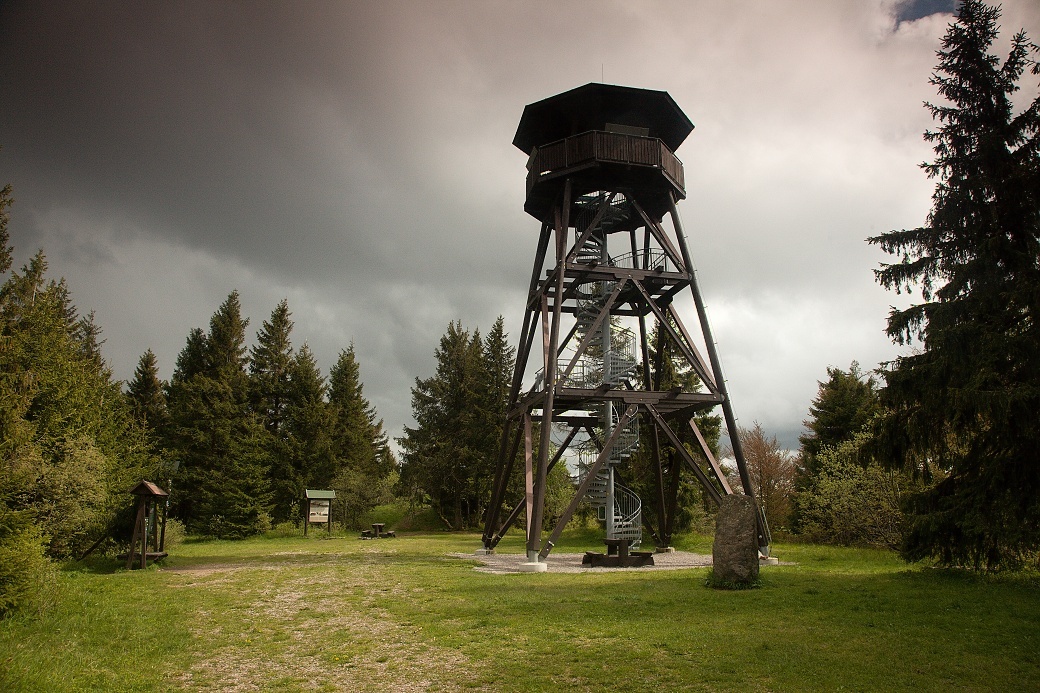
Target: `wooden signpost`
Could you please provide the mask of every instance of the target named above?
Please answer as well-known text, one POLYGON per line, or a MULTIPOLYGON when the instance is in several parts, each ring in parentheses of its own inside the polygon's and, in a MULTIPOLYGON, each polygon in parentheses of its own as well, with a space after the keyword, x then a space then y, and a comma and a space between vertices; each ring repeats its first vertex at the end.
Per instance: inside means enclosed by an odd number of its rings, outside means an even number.
POLYGON ((306 502, 304 532, 306 537, 310 524, 325 524, 328 533, 331 533, 331 501, 336 498, 335 490, 320 490, 306 489, 305 494, 306 502))

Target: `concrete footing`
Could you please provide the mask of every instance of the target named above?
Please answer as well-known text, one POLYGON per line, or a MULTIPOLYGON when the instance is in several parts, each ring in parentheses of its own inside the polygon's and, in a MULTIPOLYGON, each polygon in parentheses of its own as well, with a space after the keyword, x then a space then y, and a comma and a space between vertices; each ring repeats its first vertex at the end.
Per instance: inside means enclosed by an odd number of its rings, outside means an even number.
POLYGON ((675 551, 674 547, 669 546, 665 547, 655 547, 655 553, 674 553, 675 551))
POLYGON ((481 556, 494 555, 494 550, 490 549, 480 548, 475 551, 473 555, 481 556))
POLYGON ((778 557, 772 556, 767 557, 763 556, 759 556, 759 566, 770 565, 778 565, 779 561, 778 557))
POLYGON ((536 573, 546 572, 548 567, 545 562, 533 561, 520 564, 519 568, 519 572, 536 573))

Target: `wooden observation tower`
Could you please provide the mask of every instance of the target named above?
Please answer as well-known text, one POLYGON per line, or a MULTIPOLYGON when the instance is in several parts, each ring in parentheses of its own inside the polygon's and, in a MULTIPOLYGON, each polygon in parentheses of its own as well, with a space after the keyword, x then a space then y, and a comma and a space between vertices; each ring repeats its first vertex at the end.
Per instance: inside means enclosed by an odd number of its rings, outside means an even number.
MULTIPOLYGON (((645 522, 659 550, 670 544, 681 471, 692 474, 713 501, 734 492, 692 417, 721 405, 743 489, 752 496, 750 480, 715 346, 675 204, 686 197, 683 166, 674 153, 694 127, 667 92, 592 83, 526 106, 512 144, 529 156, 525 210, 541 223, 508 407, 483 538, 483 550, 492 551, 507 530, 526 510, 528 567, 538 571, 583 497, 599 510, 608 539, 638 545, 644 530, 642 500, 622 483, 619 470, 638 448, 649 454, 656 513, 645 522), (566 458, 578 469, 578 492, 548 537, 542 537, 548 471, 566 458), (702 385, 695 392, 661 388, 661 363, 652 364, 650 337, 654 333, 678 354, 676 367, 693 371, 702 385), (699 344, 684 324, 675 305, 691 300, 699 325, 699 344), (524 497, 515 506, 507 502, 515 466, 523 466, 524 497), (681 442, 694 441, 694 455, 681 442), (563 440, 550 446, 554 433, 563 440), (525 374, 534 382, 524 389, 525 374), (648 332, 649 320, 659 327, 648 332)), ((759 549, 767 555, 770 539, 765 516, 757 511, 759 549)), ((665 345, 657 343, 658 360, 665 345)))

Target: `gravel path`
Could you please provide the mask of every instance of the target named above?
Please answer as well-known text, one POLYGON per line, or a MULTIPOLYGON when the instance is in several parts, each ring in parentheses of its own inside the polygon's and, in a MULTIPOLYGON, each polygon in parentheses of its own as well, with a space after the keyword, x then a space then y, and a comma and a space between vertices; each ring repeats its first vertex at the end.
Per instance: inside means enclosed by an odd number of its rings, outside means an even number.
MULTIPOLYGON (((712 566, 712 556, 679 551, 668 553, 654 554, 654 566, 630 568, 594 568, 582 565, 583 553, 551 553, 547 559, 548 572, 563 573, 620 571, 638 571, 669 570, 712 566)), ((479 561, 482 565, 475 567, 476 571, 498 574, 520 573, 520 565, 528 561, 525 554, 501 554, 481 555, 454 553, 455 557, 479 561)))

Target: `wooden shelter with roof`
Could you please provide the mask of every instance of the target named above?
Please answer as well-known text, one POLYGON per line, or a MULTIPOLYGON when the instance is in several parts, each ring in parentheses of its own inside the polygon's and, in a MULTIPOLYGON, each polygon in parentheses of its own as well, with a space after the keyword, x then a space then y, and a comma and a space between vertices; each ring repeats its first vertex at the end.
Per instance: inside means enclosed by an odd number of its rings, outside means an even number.
POLYGON ((168 509, 165 502, 169 494, 151 481, 142 480, 129 491, 138 498, 136 520, 127 555, 126 569, 146 567, 148 559, 154 561, 163 559, 168 555, 164 549, 166 524, 168 509))

